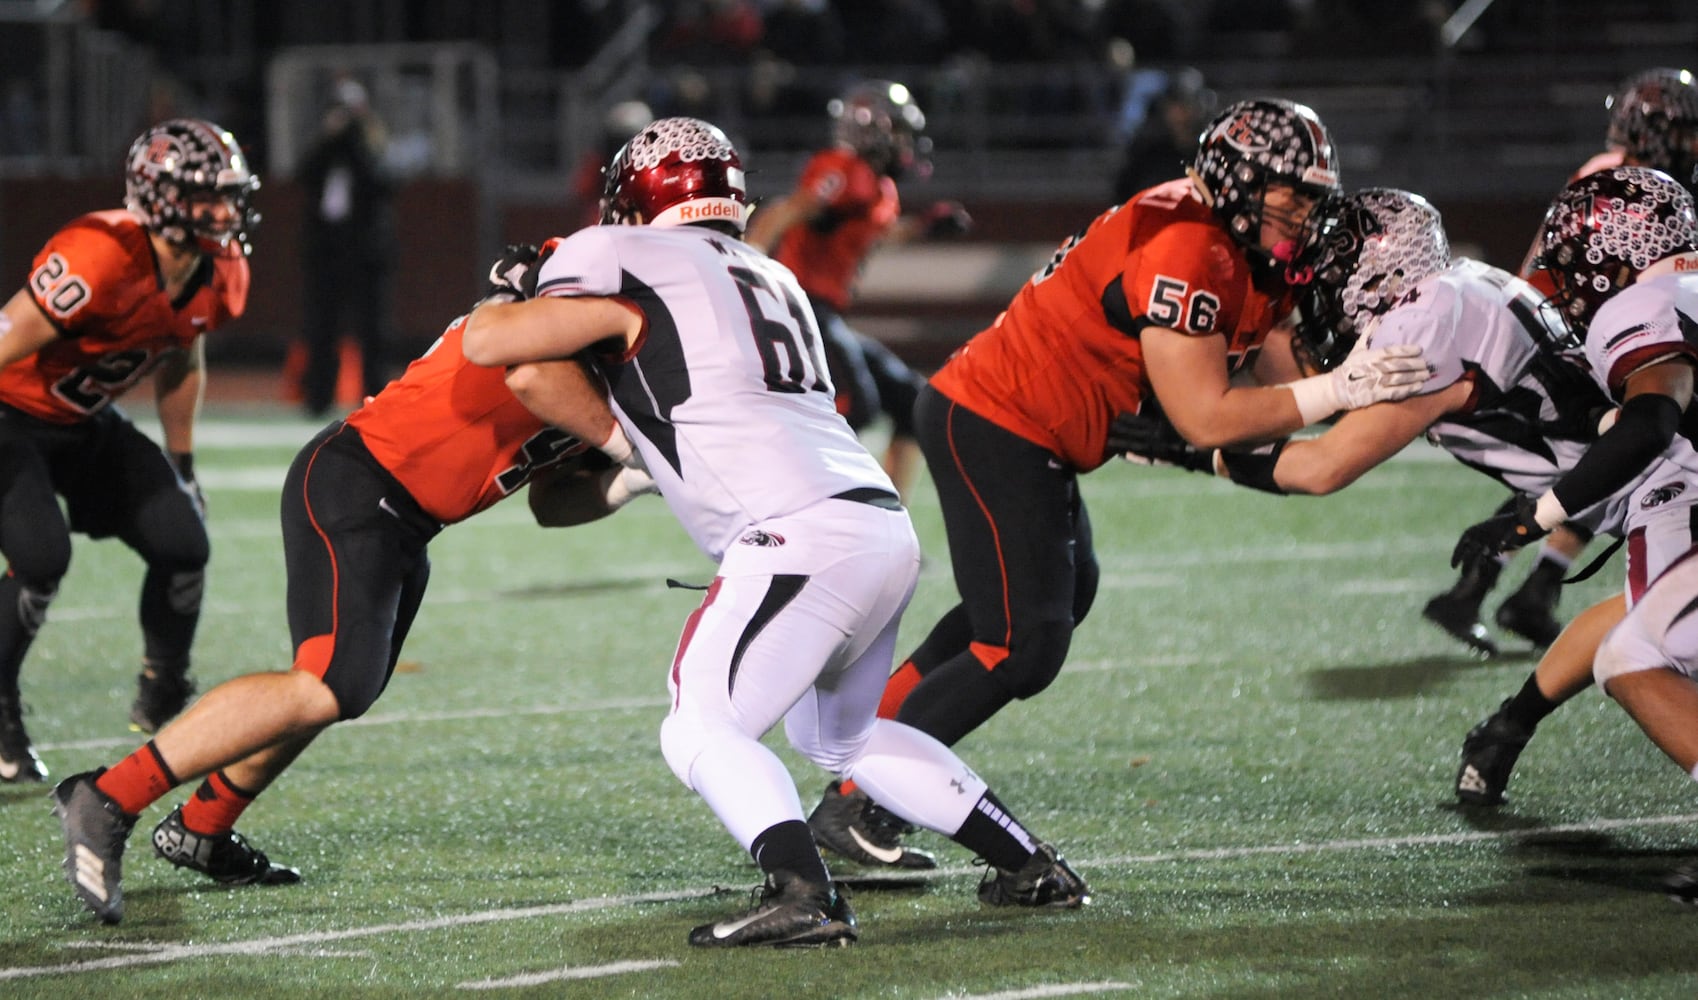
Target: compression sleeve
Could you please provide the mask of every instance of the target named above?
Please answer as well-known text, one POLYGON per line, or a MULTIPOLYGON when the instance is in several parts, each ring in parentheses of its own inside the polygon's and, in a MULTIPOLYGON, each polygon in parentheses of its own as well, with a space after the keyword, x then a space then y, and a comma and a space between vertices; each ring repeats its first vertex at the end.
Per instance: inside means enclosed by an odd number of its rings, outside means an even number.
POLYGON ((1647 393, 1633 397, 1621 406, 1615 425, 1599 436, 1570 471, 1552 487, 1550 494, 1566 514, 1576 513, 1616 493, 1642 472, 1669 446, 1678 430, 1682 413, 1678 404, 1667 395, 1647 393))

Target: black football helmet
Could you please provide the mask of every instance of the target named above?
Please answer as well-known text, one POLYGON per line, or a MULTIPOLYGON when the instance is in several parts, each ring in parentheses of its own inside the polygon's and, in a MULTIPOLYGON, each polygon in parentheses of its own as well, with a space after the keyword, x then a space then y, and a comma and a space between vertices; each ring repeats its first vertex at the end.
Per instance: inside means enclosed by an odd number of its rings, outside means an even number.
POLYGON ((739 154, 719 127, 693 117, 660 118, 645 126, 616 153, 604 173, 601 224, 613 225, 643 223, 660 226, 710 222, 726 222, 742 233, 746 226, 748 213, 745 177, 739 154))
POLYGON ((251 195, 261 186, 232 134, 211 122, 199 119, 179 118, 162 122, 139 135, 130 146, 126 163, 126 208, 146 226, 173 244, 215 256, 234 257, 251 254, 251 235, 261 218, 251 205, 251 195), (204 195, 225 200, 229 210, 227 220, 219 220, 195 207, 204 195))
POLYGON ((1575 344, 1557 345, 1568 350, 1584 339, 1593 316, 1606 299, 1634 282, 1643 270, 1675 254, 1698 251, 1698 224, 1692 195, 1668 174, 1647 167, 1623 166, 1590 174, 1572 182, 1555 198, 1543 221, 1534 266, 1550 272, 1557 290, 1547 300, 1560 314, 1575 338, 1575 344))
POLYGON ((1298 343, 1318 370, 1330 370, 1346 357, 1373 319, 1389 311, 1419 282, 1450 267, 1451 253, 1439 211, 1422 197, 1410 192, 1387 188, 1370 188, 1343 196, 1334 205, 1336 220, 1322 241, 1315 264, 1315 277, 1302 302, 1302 315, 1297 328, 1298 343))
POLYGON ((1191 172, 1195 185, 1234 239, 1260 264, 1284 266, 1287 282, 1301 284, 1319 242, 1330 201, 1340 190, 1337 156, 1329 133, 1310 107, 1280 99, 1254 99, 1231 104, 1204 128, 1191 172), (1318 201, 1309 214, 1305 237, 1267 249, 1260 245, 1265 195, 1270 184, 1284 184, 1318 201))
POLYGON ((1621 148, 1634 164, 1663 170, 1698 195, 1698 84, 1690 70, 1656 67, 1627 80, 1621 91, 1605 100, 1611 114, 1605 141, 1621 148))
POLYGON ((895 179, 911 174, 923 177, 929 173, 931 141, 924 136, 925 118, 907 87, 900 83, 883 80, 866 80, 828 103, 827 110, 832 122, 833 141, 853 150, 878 172, 895 179))

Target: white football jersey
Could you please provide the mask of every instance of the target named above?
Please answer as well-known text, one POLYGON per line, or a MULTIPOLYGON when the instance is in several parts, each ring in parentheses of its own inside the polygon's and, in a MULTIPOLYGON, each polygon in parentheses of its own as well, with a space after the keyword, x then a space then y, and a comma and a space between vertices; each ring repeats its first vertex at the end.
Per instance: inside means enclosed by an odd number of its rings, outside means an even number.
MULTIPOLYGON (((1474 395, 1466 411, 1447 415, 1428 429, 1427 438, 1465 464, 1524 494, 1540 495, 1577 461, 1592 439, 1599 411, 1609 405, 1581 365, 1543 352, 1534 337, 1547 322, 1541 311, 1542 296, 1522 279, 1485 263, 1460 257, 1450 268, 1422 281, 1377 323, 1366 339, 1375 348, 1398 344, 1418 344, 1435 372, 1424 391, 1438 391, 1466 377, 1473 378, 1474 395)), ((1627 491, 1575 517, 1594 530, 1618 530, 1627 491)))
POLYGON ((870 488, 896 495, 891 481, 837 411, 816 322, 805 296, 788 269, 736 239, 699 226, 597 226, 581 230, 562 241, 538 271, 538 296, 615 295, 630 302, 645 319, 641 338, 627 356, 603 360, 616 416, 640 453, 666 502, 699 547, 717 562, 750 525, 793 512, 845 492, 870 488))

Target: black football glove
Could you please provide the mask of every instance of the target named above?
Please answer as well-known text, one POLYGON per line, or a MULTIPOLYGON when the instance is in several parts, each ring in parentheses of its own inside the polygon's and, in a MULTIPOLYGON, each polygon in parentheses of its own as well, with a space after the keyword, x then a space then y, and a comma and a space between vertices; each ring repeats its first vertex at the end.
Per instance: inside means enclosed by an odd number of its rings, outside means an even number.
POLYGON ((1503 553, 1514 551, 1545 536, 1548 532, 1535 519, 1536 504, 1533 498, 1519 494, 1515 499, 1514 509, 1488 518, 1466 529, 1455 546, 1450 561, 1451 568, 1481 565, 1503 553))
POLYGON ((514 300, 524 300, 535 296, 540 248, 531 244, 509 244, 504 249, 501 256, 491 265, 482 298, 501 295, 514 300))
POLYGON ((1136 464, 1158 466, 1174 466, 1193 471, 1214 473, 1213 450, 1199 449, 1189 443, 1159 411, 1149 413, 1122 413, 1115 417, 1109 428, 1106 446, 1108 456, 1119 455, 1136 464))

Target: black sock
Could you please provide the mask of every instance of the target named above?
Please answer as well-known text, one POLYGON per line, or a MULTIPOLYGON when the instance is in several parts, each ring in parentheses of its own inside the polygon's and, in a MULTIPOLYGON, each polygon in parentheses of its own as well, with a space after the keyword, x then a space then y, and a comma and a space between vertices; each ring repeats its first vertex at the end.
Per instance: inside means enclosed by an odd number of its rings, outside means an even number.
POLYGON ((987 789, 961 827, 951 838, 998 868, 1019 869, 1033 856, 1036 841, 991 792, 987 789))
POLYGON ((1520 691, 1507 702, 1502 710, 1506 718, 1530 731, 1559 706, 1561 702, 1553 702, 1540 691, 1537 685, 1537 672, 1529 676, 1520 691))
POLYGON ((1013 700, 998 677, 968 651, 939 665, 908 693, 897 712, 895 720, 920 730, 948 746, 953 745, 1013 700))
POLYGON ((805 821, 794 820, 778 823, 768 828, 755 838, 749 851, 764 873, 771 874, 781 871, 790 872, 806 881, 820 883, 829 882, 830 878, 808 826, 805 821))

